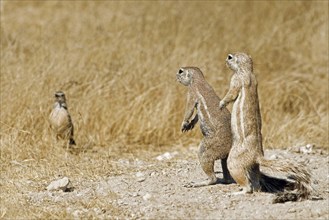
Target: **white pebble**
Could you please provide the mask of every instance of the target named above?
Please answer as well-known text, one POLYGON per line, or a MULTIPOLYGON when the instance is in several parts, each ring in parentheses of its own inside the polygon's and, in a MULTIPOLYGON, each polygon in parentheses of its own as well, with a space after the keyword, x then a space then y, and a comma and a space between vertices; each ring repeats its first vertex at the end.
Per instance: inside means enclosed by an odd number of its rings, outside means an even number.
POLYGON ((152 196, 151 194, 147 193, 143 196, 143 200, 145 201, 149 200, 152 196))
POLYGON ((61 190, 66 191, 67 187, 68 189, 70 184, 70 179, 69 181, 68 177, 63 177, 62 179, 56 180, 50 183, 46 188, 48 191, 61 190))

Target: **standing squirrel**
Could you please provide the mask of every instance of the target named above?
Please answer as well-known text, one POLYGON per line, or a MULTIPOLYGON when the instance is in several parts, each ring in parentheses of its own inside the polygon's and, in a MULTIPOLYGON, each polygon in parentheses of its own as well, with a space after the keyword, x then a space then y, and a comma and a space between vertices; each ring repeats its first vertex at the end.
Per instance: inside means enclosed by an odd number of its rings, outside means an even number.
POLYGON ((265 160, 263 150, 261 128, 262 122, 259 104, 257 88, 257 81, 253 71, 253 63, 251 57, 243 53, 237 53, 233 54, 229 54, 226 60, 226 64, 233 72, 228 92, 218 106, 222 109, 230 102, 234 102, 232 112, 231 124, 233 140, 232 148, 228 158, 228 167, 233 178, 237 183, 243 187, 242 193, 251 193, 254 191, 264 191, 278 193, 277 196, 273 202, 295 201, 307 198, 312 190, 310 173, 301 165, 289 161, 279 160, 265 160), (283 174, 286 178, 273 177, 274 172, 283 174), (263 170, 268 171, 264 174, 263 170))
POLYGON ((182 132, 185 132, 193 129, 195 124, 200 120, 200 125, 201 131, 204 137, 199 146, 198 157, 202 168, 208 177, 209 180, 198 183, 192 183, 186 186, 196 187, 214 184, 217 183, 217 179, 214 170, 214 164, 216 160, 221 159, 221 163, 223 172, 223 180, 218 182, 227 183, 231 183, 233 181, 227 167, 227 158, 232 144, 232 140, 230 122, 231 119, 230 112, 225 108, 221 110, 218 107, 220 100, 211 86, 206 81, 203 74, 199 68, 195 67, 184 67, 179 69, 178 73, 176 74, 177 80, 183 85, 188 87, 187 100, 185 114, 181 128, 182 132), (194 118, 190 121, 195 110, 196 112, 194 118))

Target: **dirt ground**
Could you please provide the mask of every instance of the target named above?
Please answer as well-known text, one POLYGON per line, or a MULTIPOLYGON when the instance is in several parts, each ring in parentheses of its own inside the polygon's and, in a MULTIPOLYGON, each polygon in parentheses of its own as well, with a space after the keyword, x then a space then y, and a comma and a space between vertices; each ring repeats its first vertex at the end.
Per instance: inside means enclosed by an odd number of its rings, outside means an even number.
MULTIPOLYGON (((18 187, 17 194, 11 196, 25 201, 25 205, 42 209, 44 213, 64 213, 67 218, 146 219, 329 219, 329 175, 328 171, 329 159, 328 153, 320 150, 313 150, 311 154, 304 154, 290 151, 278 150, 265 150, 265 157, 279 159, 286 158, 305 163, 312 172, 314 181, 315 194, 323 198, 298 202, 289 202, 282 204, 272 204, 273 194, 265 193, 256 193, 249 195, 232 195, 240 188, 235 184, 225 185, 219 184, 207 187, 193 188, 185 188, 184 184, 194 181, 199 181, 206 178, 198 163, 196 154, 198 149, 195 145, 185 148, 171 149, 171 151, 161 153, 157 152, 140 154, 146 156, 135 156, 108 161, 111 168, 105 176, 94 175, 91 179, 84 177, 82 169, 80 175, 67 176, 71 182, 71 188, 66 192, 60 191, 48 191, 44 188, 54 180, 48 178, 41 181, 26 180, 22 179, 14 184, 18 187)), ((90 170, 95 163, 92 154, 107 154, 100 149, 85 153, 81 156, 80 160, 90 163, 90 170)), ((216 165, 217 176, 222 177, 219 161, 216 165)), ((77 157, 70 153, 67 157, 77 157)), ((22 166, 17 163, 12 166, 22 166)), ((35 217, 45 216, 41 214, 35 217)))

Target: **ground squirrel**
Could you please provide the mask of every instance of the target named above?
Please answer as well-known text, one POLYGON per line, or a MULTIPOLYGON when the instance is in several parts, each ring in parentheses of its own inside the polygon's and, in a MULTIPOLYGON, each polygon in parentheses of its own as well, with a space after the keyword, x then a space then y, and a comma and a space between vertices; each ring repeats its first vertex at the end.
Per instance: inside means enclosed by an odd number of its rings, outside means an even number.
POLYGON ((177 81, 188 87, 187 101, 184 119, 181 127, 182 133, 192 129, 197 122, 200 121, 200 125, 201 131, 204 137, 199 146, 198 159, 199 157, 200 164, 203 170, 209 178, 207 181, 198 183, 192 183, 185 186, 195 187, 209 185, 217 183, 217 179, 214 170, 214 166, 215 160, 221 159, 223 174, 224 179, 219 181, 225 183, 229 183, 233 181, 227 168, 227 158, 232 144, 232 140, 230 124, 231 117, 229 111, 225 108, 221 110, 218 107, 220 99, 212 88, 205 79, 203 74, 199 68, 193 67, 180 68, 176 75, 177 81), (195 108, 196 109, 196 113, 193 119, 190 121, 194 113, 195 108))
POLYGON ((71 147, 72 145, 76 145, 73 135, 74 135, 74 129, 71 117, 68 111, 65 94, 61 91, 57 91, 55 94, 55 103, 52 111, 49 118, 50 123, 51 127, 55 133, 57 139, 61 138, 62 139, 68 141, 68 147, 71 147))
POLYGON ((234 54, 229 54, 226 60, 227 66, 233 71, 233 75, 231 79, 229 91, 220 103, 219 107, 224 108, 229 102, 234 102, 232 112, 231 124, 233 140, 232 148, 228 158, 228 167, 233 178, 237 183, 243 187, 242 193, 251 193, 254 191, 282 192, 288 189, 289 192, 280 193, 273 202, 284 202, 290 200, 299 200, 308 197, 312 189, 311 185, 310 174, 301 164, 296 164, 290 161, 278 160, 268 160, 264 159, 261 129, 262 124, 257 89, 257 81, 253 71, 253 63, 251 57, 243 53, 236 53, 234 54), (283 178, 273 177, 275 172, 279 172, 283 178))

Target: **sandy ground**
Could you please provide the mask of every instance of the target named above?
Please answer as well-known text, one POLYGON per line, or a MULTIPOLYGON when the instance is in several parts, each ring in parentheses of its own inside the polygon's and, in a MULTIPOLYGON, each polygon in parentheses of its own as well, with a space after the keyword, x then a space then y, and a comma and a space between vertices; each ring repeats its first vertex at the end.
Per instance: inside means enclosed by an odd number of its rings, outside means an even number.
MULTIPOLYGON (((24 200, 32 207, 41 207, 44 212, 51 213, 58 213, 63 212, 69 218, 152 219, 329 219, 329 175, 328 171, 329 163, 329 158, 327 153, 317 151, 310 154, 303 154, 290 151, 276 150, 266 150, 265 155, 270 158, 287 158, 306 163, 313 175, 316 194, 324 199, 318 200, 310 200, 298 202, 289 202, 282 204, 272 204, 273 194, 265 193, 256 193, 249 195, 232 195, 240 188, 235 184, 225 185, 219 184, 211 186, 196 188, 187 188, 182 185, 194 181, 200 181, 206 178, 199 165, 196 157, 197 147, 192 146, 178 151, 163 152, 158 158, 154 152, 153 158, 139 157, 127 159, 123 158, 112 161, 112 166, 117 172, 109 171, 107 176, 96 176, 91 179, 87 179, 83 176, 68 176, 71 182, 71 188, 66 192, 60 191, 46 191, 46 187, 53 180, 47 179, 41 182, 25 181, 30 187, 21 188, 14 197, 19 197, 24 200)), ((218 177, 222 177, 219 160, 216 164, 216 170, 218 177)), ((92 169, 93 160, 88 153, 84 156, 89 160, 92 169)), ((92 154, 101 153, 96 151, 92 154)))

